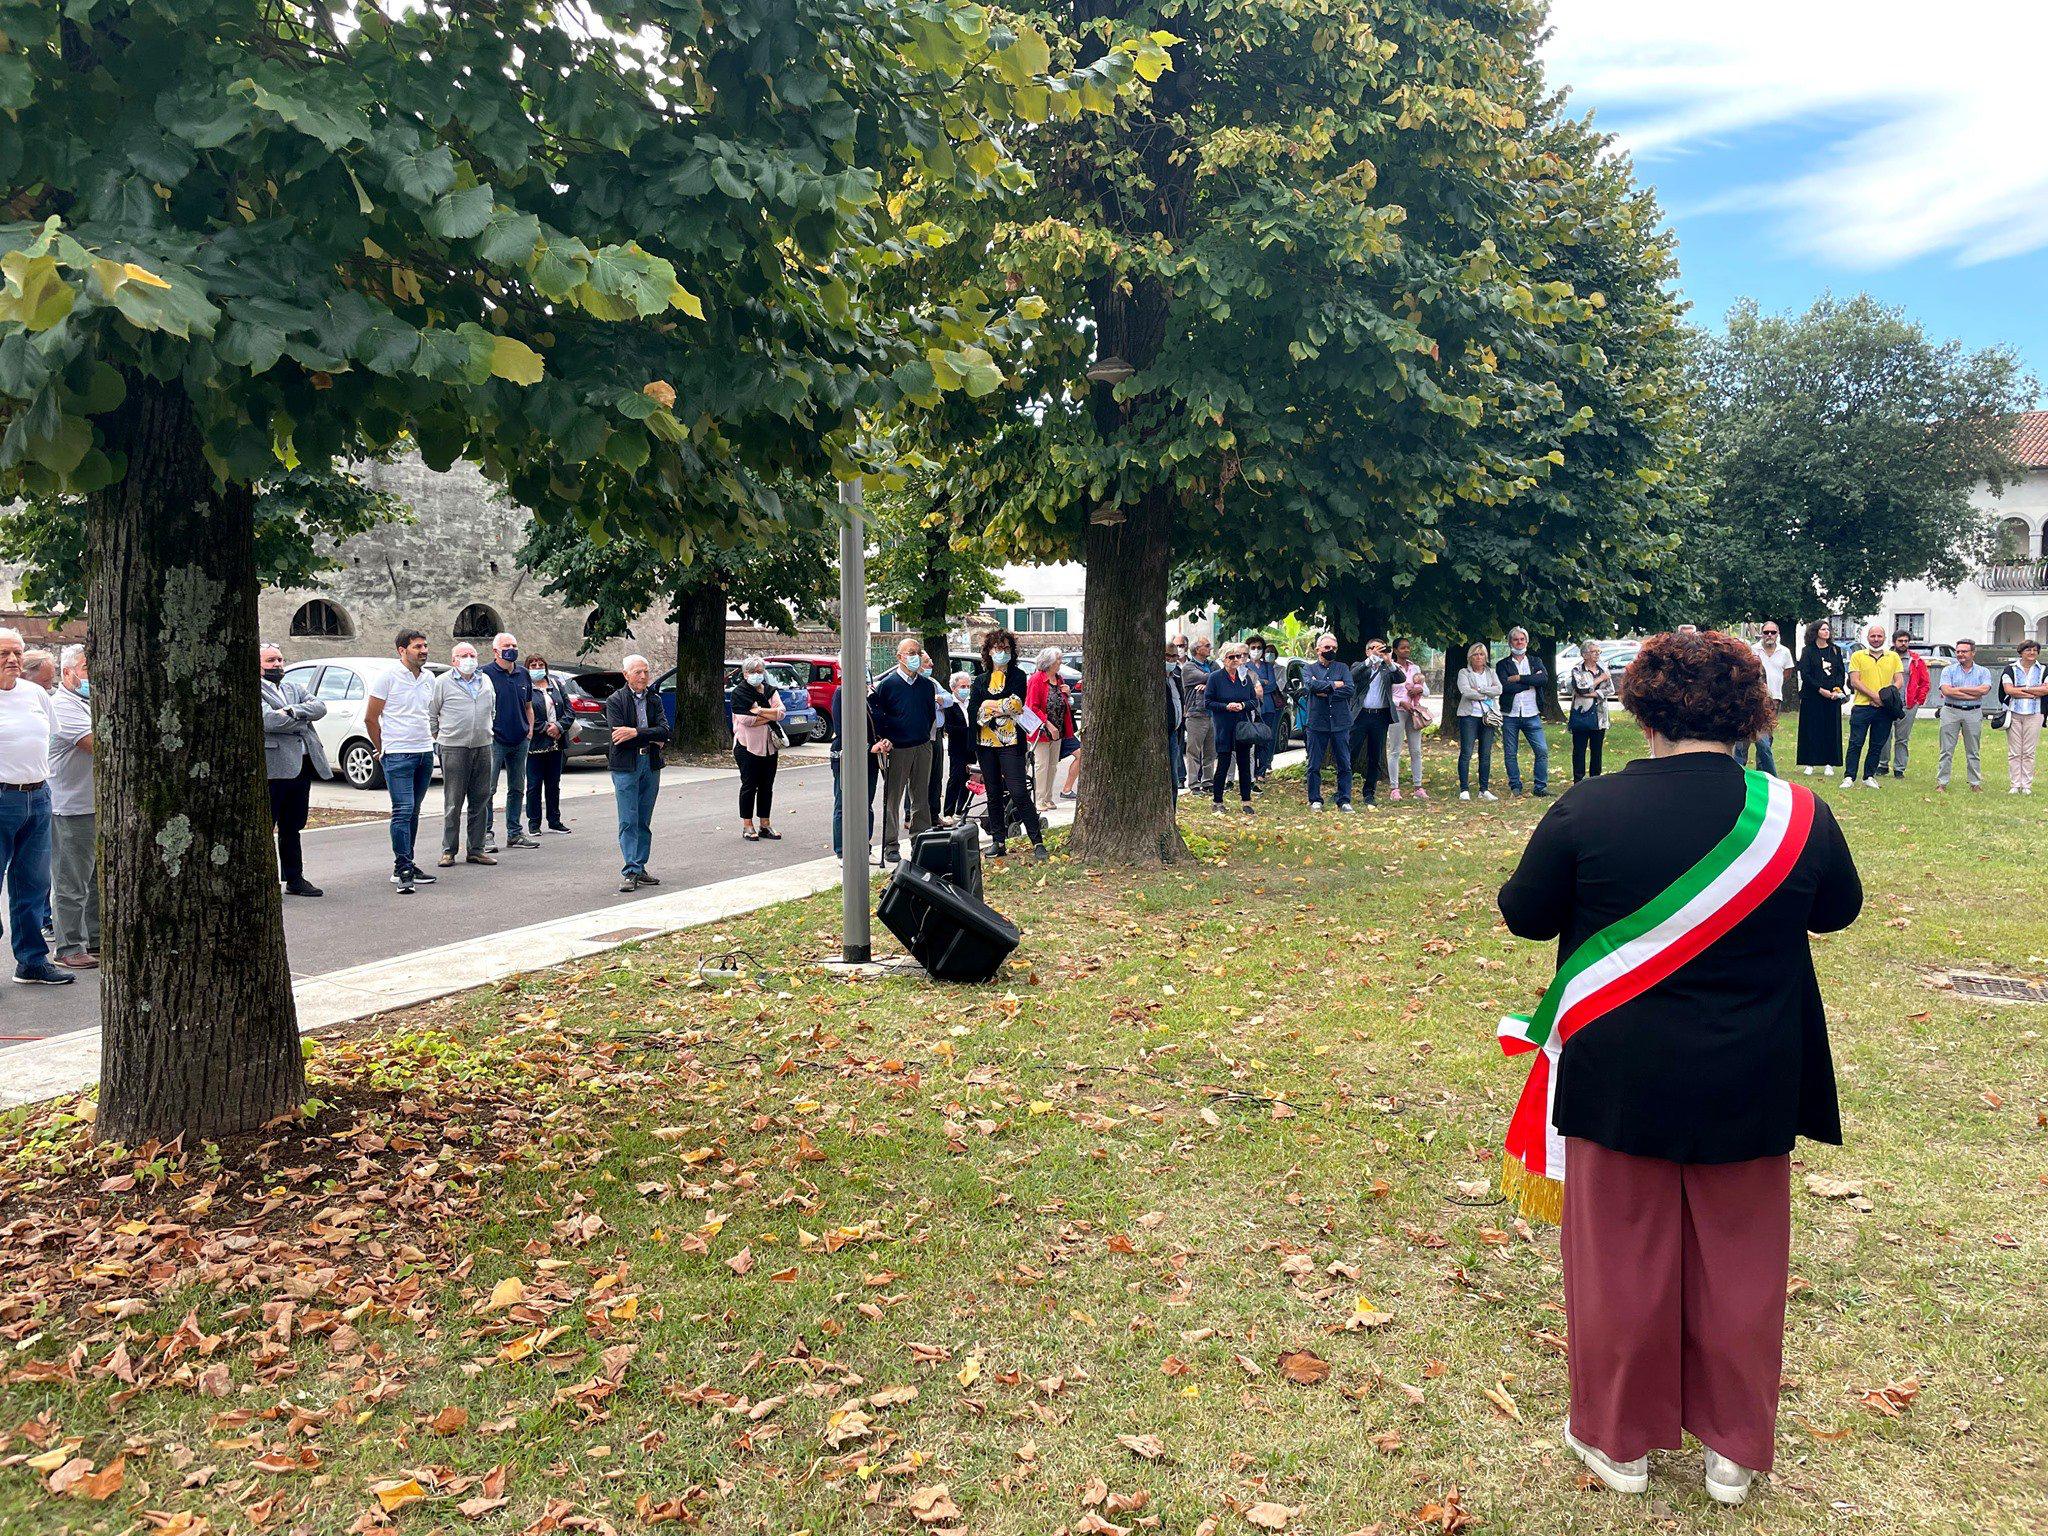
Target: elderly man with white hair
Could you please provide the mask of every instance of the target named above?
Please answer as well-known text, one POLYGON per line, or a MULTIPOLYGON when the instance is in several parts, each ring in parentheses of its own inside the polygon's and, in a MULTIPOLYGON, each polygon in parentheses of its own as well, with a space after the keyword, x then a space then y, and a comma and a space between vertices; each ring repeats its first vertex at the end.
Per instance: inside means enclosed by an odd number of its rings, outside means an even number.
POLYGON ((646 658, 637 654, 626 657, 622 667, 625 683, 606 697, 601 718, 609 729, 608 761, 616 799, 618 838, 622 859, 621 894, 662 883, 645 868, 651 851, 651 823, 664 760, 663 750, 673 733, 661 696, 651 688, 652 670, 646 658))
POLYGON ((1529 632, 1518 626, 1508 632, 1509 652, 1495 666, 1502 687, 1503 751, 1511 793, 1518 796, 1524 792, 1517 744, 1526 737, 1533 754, 1533 794, 1538 798, 1548 795, 1549 751, 1545 727, 1540 710, 1540 687, 1550 679, 1542 660, 1530 653, 1529 632))
POLYGON ((1352 764, 1349 746, 1357 689, 1350 666, 1338 660, 1338 642, 1333 633, 1324 632, 1315 639, 1316 659, 1305 668, 1304 683, 1307 699, 1306 739, 1307 745, 1307 796, 1310 811, 1322 812, 1322 769, 1326 758, 1334 758, 1337 780, 1337 802, 1340 812, 1352 811, 1352 764))
POLYGON ((53 855, 52 906, 56 964, 70 970, 96 969, 100 944, 100 914, 96 881, 95 743, 86 646, 70 644, 61 651, 59 686, 50 699, 57 724, 51 735, 50 774, 53 855))
POLYGON ((50 695, 23 678, 24 639, 17 629, 0 627, 0 874, 5 880, 8 903, 8 926, 17 983, 62 985, 76 980, 71 970, 52 965, 42 928, 50 897, 52 818, 49 784, 50 744, 58 726, 50 695))
POLYGON ((439 751, 443 782, 443 824, 439 867, 453 867, 467 835, 467 863, 492 866, 498 862, 488 851, 495 756, 494 729, 498 714, 497 693, 490 679, 481 674, 476 646, 464 640, 455 644, 450 653, 451 669, 437 679, 429 706, 434 742, 439 751))

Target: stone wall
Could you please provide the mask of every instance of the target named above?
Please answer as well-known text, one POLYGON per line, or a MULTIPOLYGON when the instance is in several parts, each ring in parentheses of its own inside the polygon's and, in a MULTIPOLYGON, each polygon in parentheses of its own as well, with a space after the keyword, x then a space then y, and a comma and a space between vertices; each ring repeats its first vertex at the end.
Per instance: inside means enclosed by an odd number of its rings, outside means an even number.
POLYGON ((431 656, 442 659, 455 641, 458 616, 480 604, 484 644, 500 627, 518 636, 523 652, 544 654, 557 662, 614 665, 628 652, 640 651, 660 670, 674 662, 674 629, 658 614, 642 615, 627 636, 606 643, 590 656, 580 656, 588 608, 569 608, 542 592, 537 578, 517 563, 531 514, 493 487, 467 462, 438 473, 413 456, 388 464, 372 464, 362 471, 368 484, 401 497, 412 509, 414 522, 383 526, 344 542, 335 553, 342 564, 313 588, 262 591, 259 601, 263 636, 284 646, 290 658, 332 655, 386 655, 399 628, 416 627, 428 635, 431 656), (293 634, 295 615, 310 621, 316 598, 338 610, 340 635, 293 634))

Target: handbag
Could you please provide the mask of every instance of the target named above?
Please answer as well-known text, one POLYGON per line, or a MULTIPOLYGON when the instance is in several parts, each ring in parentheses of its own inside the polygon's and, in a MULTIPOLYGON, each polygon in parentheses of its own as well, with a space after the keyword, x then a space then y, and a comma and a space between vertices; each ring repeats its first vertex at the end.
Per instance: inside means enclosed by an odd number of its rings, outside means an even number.
POLYGON ((1273 730, 1264 720, 1255 714, 1247 714, 1240 722, 1237 728, 1238 739, 1253 745, 1263 745, 1273 740, 1273 730))
POLYGON ((772 749, 777 751, 792 746, 791 741, 783 727, 779 722, 770 721, 769 726, 769 733, 772 749))
POLYGON ((1498 701, 1492 698, 1488 698, 1482 701, 1480 717, 1482 725, 1496 729, 1502 725, 1503 717, 1498 701))
POLYGON ((1571 731, 1585 733, 1596 732, 1600 730, 1598 702, 1584 705, 1574 705, 1570 711, 1568 721, 1568 727, 1571 731))

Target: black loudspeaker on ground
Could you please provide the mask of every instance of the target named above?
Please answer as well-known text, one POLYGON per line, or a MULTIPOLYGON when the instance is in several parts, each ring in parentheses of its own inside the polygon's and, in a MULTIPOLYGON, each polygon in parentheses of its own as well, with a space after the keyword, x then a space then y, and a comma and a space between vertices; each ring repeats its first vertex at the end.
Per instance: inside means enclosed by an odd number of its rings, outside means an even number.
POLYGON ((877 904, 877 916, 933 978, 946 981, 983 982, 993 979, 1004 961, 1021 943, 1020 930, 980 900, 982 888, 979 831, 971 822, 957 828, 935 829, 913 839, 911 858, 900 864, 877 904))

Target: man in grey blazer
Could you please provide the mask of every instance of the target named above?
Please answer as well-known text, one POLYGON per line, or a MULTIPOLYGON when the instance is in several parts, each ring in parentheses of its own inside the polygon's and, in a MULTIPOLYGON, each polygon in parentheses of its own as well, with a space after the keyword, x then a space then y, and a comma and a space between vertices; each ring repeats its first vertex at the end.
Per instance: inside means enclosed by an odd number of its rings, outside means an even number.
POLYGON ((312 722, 325 716, 327 704, 309 696, 301 686, 284 681, 284 660, 280 647, 267 643, 260 649, 265 753, 270 806, 277 844, 280 875, 286 893, 303 897, 320 897, 324 892, 304 879, 301 835, 307 820, 313 778, 328 779, 334 774, 312 722))
POLYGON ((490 854, 489 821, 493 780, 493 729, 497 708, 497 691, 481 670, 476 647, 467 641, 457 643, 450 652, 451 668, 438 679, 428 708, 434 741, 440 752, 444 791, 443 836, 439 866, 454 865, 466 824, 468 864, 494 865, 499 861, 490 854))

